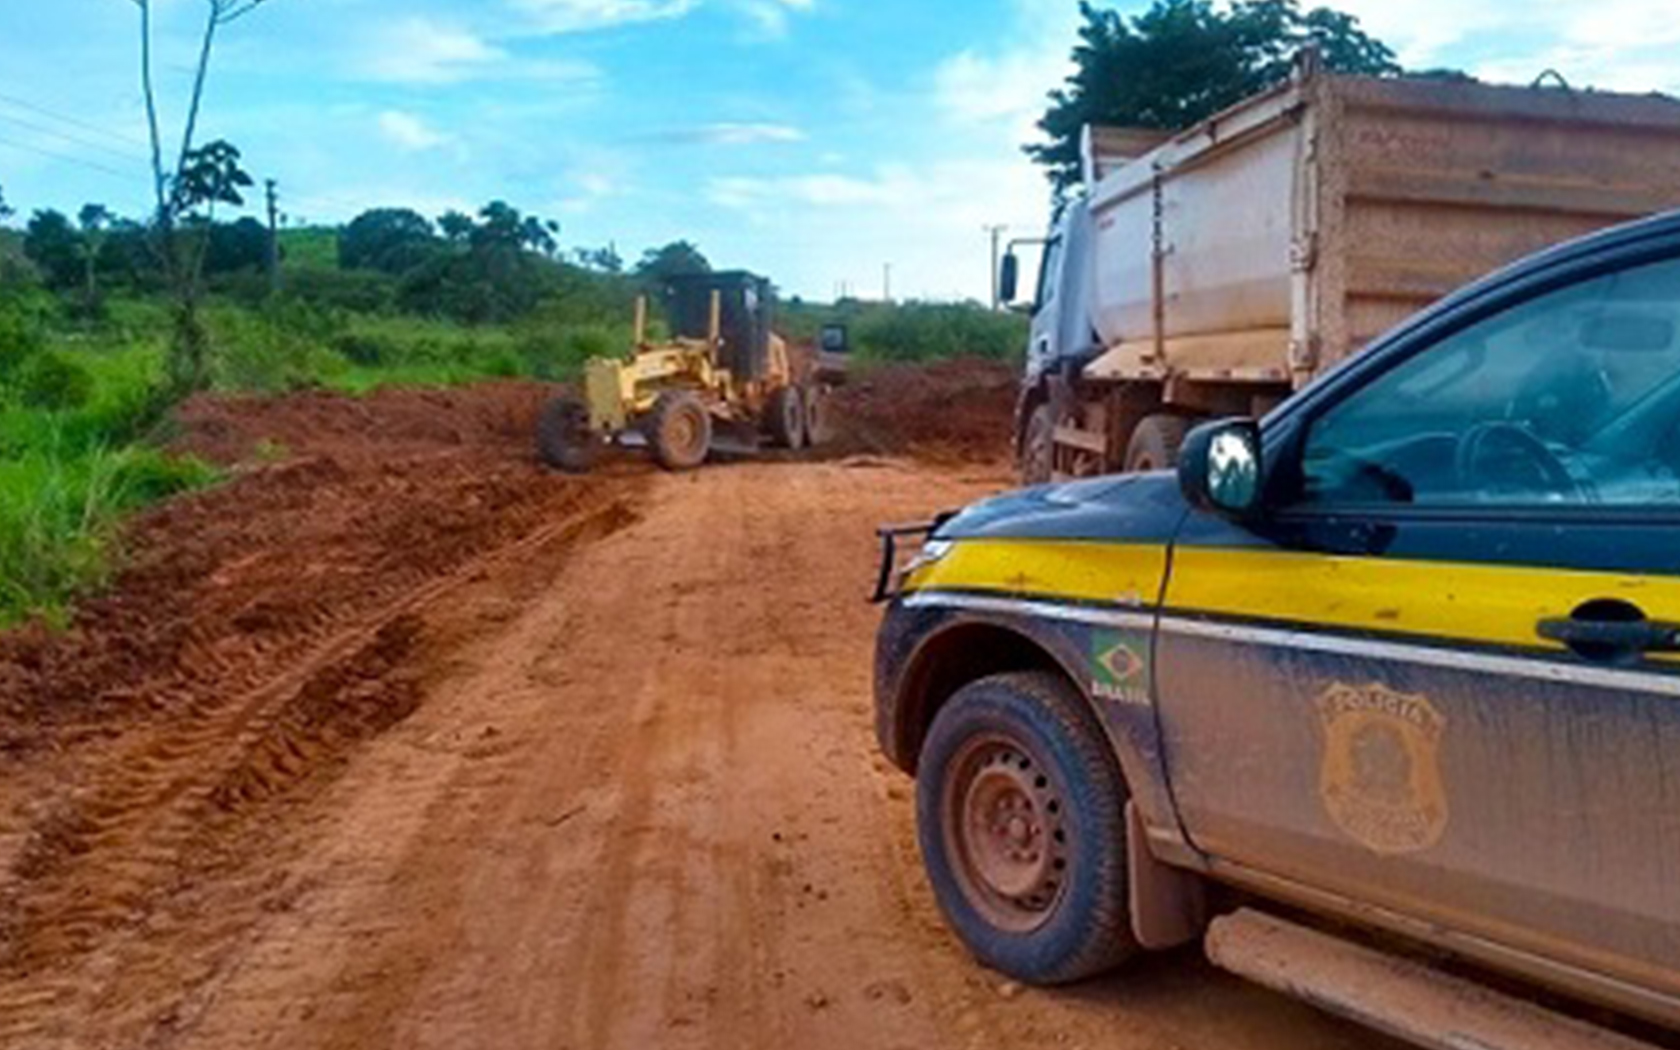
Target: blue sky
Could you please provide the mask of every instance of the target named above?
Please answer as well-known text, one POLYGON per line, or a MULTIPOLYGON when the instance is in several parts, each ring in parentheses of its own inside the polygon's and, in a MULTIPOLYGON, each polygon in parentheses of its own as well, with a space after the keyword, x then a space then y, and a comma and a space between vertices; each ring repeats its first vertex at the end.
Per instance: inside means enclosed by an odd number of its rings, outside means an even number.
MULTIPOLYGON (((717 264, 761 270, 791 292, 827 299, 843 284, 857 294, 879 295, 889 263, 895 296, 984 298, 989 280, 983 224, 1008 223, 1015 235, 1036 234, 1046 218, 1046 183, 1019 151, 1050 89, 1064 76, 1078 18, 1071 0, 274 0, 228 30, 215 62, 203 134, 237 142, 253 175, 280 179, 286 213, 310 221, 340 221, 373 204, 411 205, 429 215, 498 198, 561 221, 566 246, 616 245, 627 258, 677 237, 695 240, 717 264)), ((133 215, 144 210, 143 127, 135 68, 136 9, 128 0, 3 0, 0 4, 0 185, 19 212, 98 201, 133 215)), ((1675 0, 1345 0, 1409 65, 1456 65, 1493 80, 1526 82, 1549 66, 1577 84, 1680 93, 1680 16, 1675 0)), ((204 0, 157 0, 165 116, 178 115, 204 0)))

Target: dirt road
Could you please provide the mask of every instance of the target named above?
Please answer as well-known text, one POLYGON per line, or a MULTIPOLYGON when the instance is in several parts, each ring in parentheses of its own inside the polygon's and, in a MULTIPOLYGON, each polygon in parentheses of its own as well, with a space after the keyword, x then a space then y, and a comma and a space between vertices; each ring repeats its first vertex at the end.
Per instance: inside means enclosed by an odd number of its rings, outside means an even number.
POLYGON ((869 657, 876 612, 864 603, 874 524, 966 500, 997 485, 997 474, 860 458, 834 464, 740 464, 682 477, 640 475, 592 480, 553 521, 328 631, 239 702, 203 700, 188 716, 13 771, 13 789, 56 775, 78 802, 44 834, 39 812, 10 859, 0 1007, 0 1045, 27 1047, 951 1047, 1039 1045, 1169 1048, 1373 1046, 1373 1037, 1210 971, 1191 954, 1169 957, 1110 980, 1055 994, 1014 988, 973 965, 941 926, 914 853, 908 784, 875 756, 869 729, 869 657))

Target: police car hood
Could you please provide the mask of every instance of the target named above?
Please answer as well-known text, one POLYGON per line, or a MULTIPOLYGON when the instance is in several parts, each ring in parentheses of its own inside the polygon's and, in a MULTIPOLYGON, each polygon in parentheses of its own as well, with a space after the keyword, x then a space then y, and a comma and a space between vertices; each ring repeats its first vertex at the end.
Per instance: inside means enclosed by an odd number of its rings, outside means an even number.
POLYGON ((1050 539, 1167 542, 1188 510, 1172 472, 1157 473, 1125 475, 1038 486, 1011 492, 973 504, 942 524, 935 534, 936 539, 1050 539))

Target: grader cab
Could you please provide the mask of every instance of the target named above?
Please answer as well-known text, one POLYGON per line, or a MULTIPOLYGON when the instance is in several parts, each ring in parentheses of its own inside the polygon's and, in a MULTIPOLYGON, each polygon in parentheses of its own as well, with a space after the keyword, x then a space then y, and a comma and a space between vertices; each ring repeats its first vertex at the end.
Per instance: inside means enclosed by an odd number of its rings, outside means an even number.
POLYGON ((769 280, 742 272, 693 274, 667 281, 661 298, 671 337, 659 344, 649 341, 649 303, 644 296, 636 302, 634 346, 629 356, 591 359, 586 365, 582 396, 567 394, 546 405, 538 426, 538 452, 547 464, 572 473, 588 472, 602 447, 613 445, 645 445, 660 465, 675 472, 700 467, 714 448, 725 444, 751 451, 766 442, 775 447, 798 450, 820 438, 824 387, 809 361, 794 361, 785 342, 773 332, 774 294, 769 280))

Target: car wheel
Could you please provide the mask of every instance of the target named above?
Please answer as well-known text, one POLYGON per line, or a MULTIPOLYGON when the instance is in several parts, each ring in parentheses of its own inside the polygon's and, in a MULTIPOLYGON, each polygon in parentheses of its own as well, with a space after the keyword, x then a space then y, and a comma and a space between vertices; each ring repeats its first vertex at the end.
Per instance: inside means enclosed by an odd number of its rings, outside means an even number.
POLYGON ((1082 699, 1065 680, 1045 672, 991 676, 960 689, 938 713, 923 748, 917 772, 917 836, 939 908, 965 945, 983 963, 1019 981, 1043 985, 1072 982, 1112 968, 1138 951, 1128 915, 1124 785, 1112 750, 1082 699))

